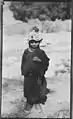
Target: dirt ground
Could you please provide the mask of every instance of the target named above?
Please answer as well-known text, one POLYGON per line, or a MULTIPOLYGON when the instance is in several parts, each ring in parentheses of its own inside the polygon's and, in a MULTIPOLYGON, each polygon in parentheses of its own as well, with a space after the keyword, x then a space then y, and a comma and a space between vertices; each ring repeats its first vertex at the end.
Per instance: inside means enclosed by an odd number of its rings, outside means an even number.
POLYGON ((52 117, 58 117, 56 118, 61 117, 59 118, 64 117, 65 117, 65 118, 70 116, 70 106, 69 101, 70 103, 69 94, 69 79, 67 78, 65 79, 60 76, 58 77, 47 78, 47 82, 48 88, 52 89, 51 90, 51 94, 50 92, 47 96, 48 98, 45 105, 41 105, 42 109, 41 113, 39 110, 39 108, 37 109, 36 110, 34 106, 33 108, 29 114, 25 113, 24 109, 25 105, 25 103, 26 99, 23 96, 23 80, 19 81, 21 80, 11 79, 4 79, 3 89, 2 94, 3 94, 2 105, 2 117, 32 117, 33 118, 38 117, 36 118, 43 117, 49 118, 52 117))
MULTIPOLYGON (((44 43, 41 44, 41 47, 46 53, 51 60, 50 61, 50 65, 45 75, 47 82, 47 87, 53 91, 47 95, 48 98, 45 105, 41 105, 42 109, 43 109, 42 112, 39 112, 39 109, 35 109, 35 107, 34 106, 30 114, 26 114, 24 111, 25 103, 25 99, 23 96, 23 78, 21 75, 20 67, 21 65, 21 57, 24 49, 28 46, 26 41, 24 41, 24 37, 22 36, 6 36, 5 38, 3 50, 3 67, 2 71, 3 75, 2 82, 2 117, 42 117, 48 117, 46 118, 55 117, 69 117, 70 115, 70 33, 66 32, 62 32, 57 34, 52 34, 48 35, 48 36, 52 39, 48 41, 50 45, 47 44, 47 39, 44 45, 44 43), (58 36, 60 40, 57 40, 54 44, 53 41, 53 40, 57 38, 58 39, 58 36), (66 41, 64 40, 65 38, 66 40, 66 41), (22 40, 19 39, 21 38, 22 40)), ((47 34, 43 36, 46 40, 47 36, 47 34)))

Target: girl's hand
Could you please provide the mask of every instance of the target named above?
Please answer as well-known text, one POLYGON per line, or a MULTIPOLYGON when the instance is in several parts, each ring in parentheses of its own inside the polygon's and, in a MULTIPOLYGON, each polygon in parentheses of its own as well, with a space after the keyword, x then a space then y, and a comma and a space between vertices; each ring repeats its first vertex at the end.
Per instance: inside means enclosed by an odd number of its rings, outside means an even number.
POLYGON ((37 57, 33 57, 33 61, 37 61, 42 62, 40 61, 42 60, 37 57))

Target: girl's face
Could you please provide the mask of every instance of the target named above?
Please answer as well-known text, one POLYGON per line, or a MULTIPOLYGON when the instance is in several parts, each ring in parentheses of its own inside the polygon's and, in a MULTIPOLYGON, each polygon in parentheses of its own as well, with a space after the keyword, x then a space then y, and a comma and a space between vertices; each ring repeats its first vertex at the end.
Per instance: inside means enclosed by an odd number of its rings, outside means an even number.
POLYGON ((37 41, 32 40, 31 42, 30 40, 30 46, 33 48, 37 48, 39 46, 39 42, 37 41))

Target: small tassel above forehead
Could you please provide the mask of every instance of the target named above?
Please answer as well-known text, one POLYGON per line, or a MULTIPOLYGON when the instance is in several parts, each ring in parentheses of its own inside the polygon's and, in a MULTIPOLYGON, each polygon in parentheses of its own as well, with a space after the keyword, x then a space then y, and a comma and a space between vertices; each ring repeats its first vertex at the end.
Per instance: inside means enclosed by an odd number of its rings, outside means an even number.
POLYGON ((30 37, 33 38, 33 36, 30 37))

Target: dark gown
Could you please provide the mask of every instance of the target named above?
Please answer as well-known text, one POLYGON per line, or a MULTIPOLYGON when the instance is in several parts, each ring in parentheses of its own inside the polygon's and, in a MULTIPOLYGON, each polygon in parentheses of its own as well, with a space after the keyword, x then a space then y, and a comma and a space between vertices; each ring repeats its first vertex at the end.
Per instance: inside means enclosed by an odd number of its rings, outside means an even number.
POLYGON ((30 104, 42 103, 47 99, 42 95, 41 91, 42 93, 41 88, 42 90, 41 85, 43 85, 45 83, 46 86, 46 81, 44 76, 45 72, 47 69, 49 65, 49 60, 50 60, 46 55, 44 51, 39 48, 37 50, 33 52, 29 52, 29 51, 27 48, 24 52, 22 57, 21 68, 21 72, 23 76, 24 74, 24 97, 28 98, 27 99, 27 102, 30 104), (35 56, 39 57, 41 60, 41 62, 36 62, 32 60, 35 56))

